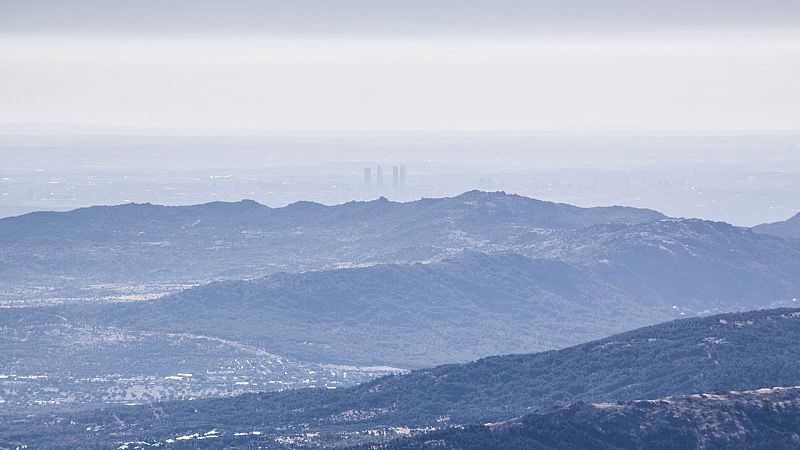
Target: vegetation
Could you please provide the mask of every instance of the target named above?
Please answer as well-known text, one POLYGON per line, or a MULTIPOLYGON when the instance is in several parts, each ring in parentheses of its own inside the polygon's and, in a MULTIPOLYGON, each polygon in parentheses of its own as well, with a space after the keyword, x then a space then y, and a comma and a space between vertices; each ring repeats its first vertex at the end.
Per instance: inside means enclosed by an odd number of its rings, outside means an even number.
POLYGON ((759 225, 753 228, 754 232, 790 239, 800 239, 800 212, 785 221, 759 225))
POLYGON ((473 191, 451 198, 427 199, 405 203, 391 202, 385 199, 328 206, 307 202, 298 202, 282 208, 270 208, 250 200, 233 203, 217 202, 192 206, 172 207, 144 204, 90 207, 62 213, 40 212, 0 220, 0 287, 39 286, 43 284, 65 289, 100 283, 121 283, 190 282, 226 278, 249 278, 282 271, 293 272, 356 264, 388 262, 411 262, 444 255, 453 249, 505 249, 518 246, 522 237, 536 230, 568 230, 604 223, 632 223, 663 218, 661 214, 650 210, 620 207, 584 208, 542 201, 514 195, 473 191))
POLYGON ((468 254, 433 264, 391 265, 298 274, 280 274, 253 281, 228 281, 195 288, 166 299, 144 302, 57 308, 53 314, 88 325, 122 327, 128 329, 213 336, 253 345, 279 355, 315 362, 366 365, 385 365, 407 368, 473 360, 486 355, 562 348, 635 327, 677 317, 680 312, 671 308, 642 308, 637 299, 598 278, 590 269, 557 261, 535 260, 512 254, 468 254))
POLYGON ((448 449, 472 450, 495 449, 599 449, 684 449, 693 448, 716 449, 765 449, 798 448, 797 430, 800 426, 800 389, 788 388, 706 395, 702 394, 651 401, 639 401, 620 404, 593 404, 581 402, 564 407, 551 408, 500 424, 449 429, 409 439, 400 439, 385 445, 370 445, 362 448, 375 450, 448 449))
MULTIPOLYGON (((435 427, 503 421, 552 406, 584 401, 616 402, 692 393, 755 389, 764 386, 800 386, 800 349, 795 344, 800 334, 800 310, 778 309, 674 321, 551 352, 493 357, 462 365, 448 365, 397 376, 388 376, 348 389, 311 389, 246 395, 230 398, 172 402, 148 406, 120 407, 70 414, 53 414, 2 421, 1 439, 10 446, 24 444, 40 447, 55 441, 75 446, 107 445, 136 440, 160 442, 171 437, 218 430, 222 437, 256 430, 265 433, 235 442, 273 442, 276 436, 313 432, 321 433, 317 439, 330 443, 357 443, 355 436, 365 436, 365 430, 393 427, 435 427)), ((215 442, 232 444, 220 437, 215 442)))

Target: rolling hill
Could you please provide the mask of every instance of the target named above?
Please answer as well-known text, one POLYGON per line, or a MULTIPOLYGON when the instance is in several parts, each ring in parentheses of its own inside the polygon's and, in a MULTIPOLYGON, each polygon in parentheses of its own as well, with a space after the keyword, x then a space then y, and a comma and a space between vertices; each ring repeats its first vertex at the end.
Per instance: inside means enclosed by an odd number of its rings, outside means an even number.
POLYGON ((731 303, 750 303, 751 308, 764 305, 767 300, 785 300, 798 297, 797 280, 800 273, 800 247, 781 239, 755 233, 751 230, 723 223, 692 219, 675 219, 667 218, 644 223, 627 225, 605 224, 567 232, 557 239, 540 241, 520 251, 525 254, 595 267, 600 277, 611 284, 623 286, 645 304, 662 306, 671 304, 693 309, 726 310, 731 303))
POLYGON ((20 286, 47 286, 62 289, 100 284, 163 283, 206 281, 216 279, 256 277, 282 271, 290 272, 379 263, 420 261, 470 249, 502 250, 516 247, 527 236, 549 230, 575 229, 603 223, 636 223, 662 218, 661 214, 648 210, 620 207, 584 208, 541 201, 510 194, 473 191, 451 198, 427 199, 405 203, 390 202, 384 198, 367 202, 353 202, 332 206, 301 201, 281 208, 270 208, 252 201, 173 207, 142 204, 91 207, 65 212, 40 212, 0 220, 0 286, 21 291, 20 286))
POLYGON ((278 354, 307 361, 343 364, 421 367, 448 362, 464 362, 491 354, 536 351, 564 347, 617 332, 679 316, 677 309, 642 306, 638 299, 599 277, 591 268, 549 260, 532 259, 511 253, 487 254, 469 253, 430 264, 388 265, 295 274, 275 274, 259 280, 216 282, 153 301, 69 306, 53 310, 75 323, 148 331, 208 335, 253 345, 278 354))
POLYGON ((784 221, 759 225, 752 228, 756 233, 771 235, 783 238, 796 239, 800 239, 800 212, 792 217, 784 221))
POLYGON ((515 419, 498 423, 450 429, 426 434, 411 439, 400 439, 385 445, 372 445, 361 447, 374 450, 449 449, 509 449, 553 450, 590 448, 599 450, 646 449, 766 449, 797 448, 800 444, 800 387, 776 387, 742 392, 714 393, 621 403, 591 403, 581 402, 561 407, 550 408, 515 419))
POLYGON ((561 350, 534 354, 491 357, 467 364, 442 366, 378 379, 347 389, 308 389, 260 394, 250 394, 229 398, 173 402, 72 413, 19 417, 1 422, 0 441, 5 445, 54 446, 107 446, 136 441, 149 445, 168 443, 194 445, 199 436, 206 447, 244 447, 261 443, 280 448, 302 445, 356 444, 411 433, 455 426, 508 420, 550 407, 579 402, 623 402, 697 393, 751 390, 766 386, 800 386, 800 350, 795 344, 800 334, 800 309, 778 309, 680 320, 648 327, 561 350), (186 443, 175 439, 186 436, 186 443))
POLYGON ((462 253, 426 264, 388 264, 301 273, 279 273, 255 280, 218 282, 193 288, 163 299, 133 303, 86 306, 59 310, 61 315, 96 326, 110 326, 162 332, 182 332, 220 337, 253 345, 300 360, 345 364, 420 367, 450 362, 464 362, 491 354, 522 353, 561 348, 618 332, 682 316, 792 305, 800 295, 800 252, 780 239, 725 224, 691 219, 662 219, 651 222, 627 225, 602 225, 566 231, 530 246, 522 245, 514 252, 462 253))

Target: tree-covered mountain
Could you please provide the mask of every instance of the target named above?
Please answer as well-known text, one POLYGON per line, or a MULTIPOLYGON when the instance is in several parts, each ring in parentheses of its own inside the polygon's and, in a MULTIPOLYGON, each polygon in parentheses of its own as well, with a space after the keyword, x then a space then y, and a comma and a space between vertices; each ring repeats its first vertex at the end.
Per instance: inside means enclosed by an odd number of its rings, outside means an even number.
POLYGON ((646 223, 627 225, 602 225, 569 231, 516 250, 537 258, 528 258, 514 252, 479 253, 467 252, 427 264, 393 264, 300 273, 281 273, 254 280, 217 282, 193 288, 164 299, 134 303, 67 308, 60 314, 103 326, 127 327, 141 330, 201 334, 244 342, 280 354, 305 360, 353 364, 419 367, 450 362, 462 362, 493 354, 529 352, 560 348, 686 314, 744 310, 791 304, 800 296, 800 252, 782 240, 726 224, 687 219, 662 219, 646 223))
POLYGON ((487 254, 469 253, 429 264, 387 265, 294 274, 275 274, 259 280, 216 282, 153 301, 67 306, 52 310, 74 323, 148 331, 207 335, 253 345, 277 354, 308 361, 345 364, 421 367, 450 362, 464 362, 492 354, 529 352, 560 348, 640 326, 680 316, 678 309, 644 306, 622 286, 608 284, 591 268, 552 260, 532 259, 511 253, 487 254))
MULTIPOLYGON (((25 382, 31 389, 17 390, 2 407, 10 407, 13 401, 59 401, 66 407, 130 399, 127 394, 107 396, 103 388, 88 397, 86 386, 73 384, 68 377, 109 378, 107 385, 122 384, 121 389, 134 389, 126 379, 142 377, 139 400, 182 398, 187 391, 202 397, 245 390, 269 380, 271 357, 246 357, 242 363, 222 364, 219 350, 239 346, 248 350, 231 355, 273 355, 297 363, 410 368, 473 360, 490 354, 523 353, 560 348, 676 317, 790 304, 800 295, 800 256, 786 241, 723 224, 691 220, 661 219, 644 224, 596 226, 579 230, 563 230, 534 245, 519 246, 517 251, 537 256, 532 259, 512 251, 488 253, 463 252, 430 263, 390 264, 299 273, 279 273, 255 280, 215 282, 157 300, 114 303, 94 302, 8 309, 0 321, 0 344, 11 350, 1 368, 6 372, 50 376, 25 382), (220 364, 235 367, 225 383, 250 383, 248 388, 163 389, 164 371, 218 372, 220 364), (111 355, 129 363, 130 371, 118 371, 111 355), (34 355, 57 355, 45 358, 15 357, 23 347, 34 355), (175 340, 185 339, 193 350, 182 354, 175 340), (163 356, 161 364, 145 356, 149 351, 163 356), (61 389, 49 393, 54 379, 61 389), (72 338, 78 342, 63 351, 72 338), (77 386, 81 396, 70 395, 77 386)), ((302 385, 279 373, 273 377, 277 387, 302 385)), ((384 370, 351 370, 350 383, 357 373, 378 374, 384 370)), ((306 384, 319 384, 315 375, 306 384)))
MULTIPOLYGON (((537 258, 529 258, 513 252, 478 253, 467 252, 430 263, 388 264, 297 273, 278 273, 254 280, 214 282, 157 300, 104 304, 100 303, 42 308, 76 326, 113 327, 137 332, 180 333, 215 337, 254 346, 270 353, 311 362, 404 367, 421 367, 450 362, 462 362, 493 354, 533 352, 563 347, 688 314, 741 310, 790 304, 800 296, 800 253, 780 239, 725 224, 686 219, 663 219, 643 224, 599 226, 564 232, 562 238, 518 249, 537 258)), ((20 309, 14 315, 24 319, 26 312, 20 309)))
POLYGON ((278 448, 306 442, 315 445, 354 444, 407 432, 411 429, 430 429, 508 420, 548 407, 578 402, 621 402, 695 393, 756 389, 763 386, 800 386, 800 349, 795 344, 800 336, 800 309, 778 309, 680 320, 635 330, 566 349, 535 354, 488 357, 469 364, 443 366, 382 378, 348 389, 308 389, 260 394, 249 394, 231 398, 174 402, 71 413, 18 417, 0 422, 0 441, 5 445, 101 447, 131 442, 196 445, 192 440, 204 436, 203 447, 246 447, 251 444, 267 444, 278 448), (194 438, 175 440, 186 435, 194 438))
POLYGON ((785 300, 798 297, 798 276, 800 272, 800 246, 775 237, 757 234, 751 230, 723 223, 692 219, 662 219, 645 223, 627 225, 605 224, 563 233, 558 239, 542 240, 521 251, 540 257, 577 263, 583 266, 593 266, 602 279, 617 286, 625 286, 627 291, 649 305, 675 305, 695 309, 725 310, 731 303, 751 301, 751 306, 764 305, 763 300, 785 300))
POLYGON ((369 445, 361 448, 375 450, 450 449, 468 450, 501 449, 539 450, 584 449, 610 450, 639 449, 672 449, 679 450, 692 448, 715 449, 787 449, 800 447, 800 387, 777 387, 741 392, 713 393, 620 403, 594 403, 580 402, 566 406, 549 408, 515 419, 498 423, 455 428, 423 434, 414 438, 400 439, 384 445, 369 445))
POLYGON ((36 405, 52 400, 69 407, 108 401, 151 401, 242 392, 259 383, 272 381, 284 387, 338 383, 340 387, 387 370, 352 369, 346 381, 341 371, 316 370, 330 364, 354 366, 390 366, 404 369, 470 361, 491 354, 526 353, 560 348, 676 317, 795 304, 800 294, 800 248, 791 241, 724 224, 691 219, 669 219, 651 211, 620 208, 583 209, 497 193, 470 192, 454 198, 395 204, 384 200, 328 207, 304 202, 273 210, 251 202, 177 207, 138 205, 90 208, 67 213, 35 214, 0 222, 0 285, 19 287, 20 291, 0 293, 0 305, 14 304, 17 294, 32 296, 43 306, 7 309, 0 321, 0 342, 11 356, 0 365, 3 372, 33 378, 0 380, 0 387, 36 405), (159 299, 143 301, 145 289, 111 303, 88 301, 57 303, 66 296, 85 299, 93 292, 115 289, 108 279, 130 283, 132 279, 179 282, 194 276, 223 277, 227 275, 269 274, 247 280, 214 282, 159 299), (215 373, 228 371, 223 384, 210 375, 203 386, 186 390, 163 385, 172 372, 215 373), (108 376, 127 391, 108 397, 102 389, 93 394, 70 380, 105 380, 108 376), (297 368, 270 375, 278 358, 297 368), (18 348, 47 358, 18 357, 18 348), (118 371, 120 361, 129 361, 132 371, 118 371), (313 374, 294 381, 295 372, 313 374), (85 279, 97 270, 99 279, 85 279))
POLYGON ((467 249, 506 249, 516 247, 525 236, 548 230, 576 229, 604 223, 638 223, 662 218, 662 214, 649 210, 621 207, 582 208, 532 199, 516 195, 472 191, 452 198, 425 199, 406 203, 391 202, 385 199, 328 206, 307 202, 299 202, 280 208, 270 208, 252 201, 172 207, 147 204, 90 207, 66 212, 40 212, 0 220, 0 284, 15 286, 45 282, 49 285, 80 286, 95 283, 170 282, 203 281, 220 278, 248 278, 281 271, 297 271, 384 262, 415 262, 467 249))
MULTIPOLYGON (((274 273, 441 260, 466 251, 509 252, 570 264, 619 291, 637 297, 641 306, 661 308, 672 306, 710 312, 760 307, 798 297, 800 274, 800 246, 792 242, 722 223, 690 219, 668 219, 652 211, 627 208, 580 208, 504 194, 473 191, 456 197, 395 204, 384 199, 368 202, 353 202, 331 207, 310 203, 298 203, 274 209, 253 202, 217 203, 187 207, 132 205, 87 208, 64 213, 38 213, 0 221, 0 300, 13 303, 18 298, 35 298, 41 303, 73 298, 101 297, 117 283, 132 289, 139 283, 180 283, 230 278, 255 278, 274 273)), ((335 278, 357 277, 352 273, 331 275, 335 278)), ((159 288, 159 292, 178 289, 170 286, 159 288)))
MULTIPOLYGON (((191 392, 200 397, 242 391, 246 388, 163 389, 164 371, 219 372, 219 364, 236 368, 226 378, 228 384, 268 382, 272 357, 245 357, 243 362, 221 363, 220 349, 242 346, 247 352, 232 351, 231 355, 274 355, 300 365, 392 366, 405 369, 468 361, 492 354, 523 353, 561 348, 676 317, 795 304, 800 292, 800 253, 788 241, 719 223, 685 219, 659 219, 651 222, 625 225, 600 225, 574 230, 544 230, 531 240, 517 239, 511 251, 481 253, 458 251, 428 263, 386 264, 295 273, 277 273, 253 280, 214 282, 157 300, 109 303, 84 301, 75 304, 42 306, 10 309, 0 320, 0 344, 12 350, 0 368, 7 372, 48 376, 64 389, 51 393, 52 383, 38 378, 24 382, 32 389, 15 390, 14 400, 47 401, 55 399, 68 408, 100 401, 127 401, 128 395, 71 395, 75 386, 68 377, 109 378, 131 389, 130 377, 143 377, 137 394, 139 401, 186 397, 173 392, 191 392), (111 355, 130 362, 131 371, 117 371, 111 355), (58 355, 52 358, 16 358, 22 347, 37 355, 58 355), (174 342, 185 338, 192 351, 181 354, 174 342), (162 355, 163 364, 148 360, 147 352, 162 355), (79 341, 63 353, 63 342, 79 341), (117 336, 126 345, 107 338, 117 336)), ((302 386, 279 373, 271 380, 284 386, 302 386)), ((302 378, 312 386, 338 375, 302 378)), ((367 376, 384 372, 369 369, 358 372, 367 376)), ((342 386, 353 381, 356 369, 342 386)))
POLYGON ((796 239, 800 239, 800 212, 792 217, 784 221, 764 224, 753 227, 754 232, 764 234, 771 235, 783 238, 796 239))

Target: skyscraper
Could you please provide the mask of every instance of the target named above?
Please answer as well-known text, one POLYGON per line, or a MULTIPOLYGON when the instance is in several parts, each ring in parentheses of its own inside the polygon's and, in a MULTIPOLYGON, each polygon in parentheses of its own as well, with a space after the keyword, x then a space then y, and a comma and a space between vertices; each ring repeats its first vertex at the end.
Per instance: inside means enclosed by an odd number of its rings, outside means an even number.
POLYGON ((383 177, 382 170, 381 166, 377 166, 376 173, 376 186, 380 189, 383 185, 383 177))
POLYGON ((401 188, 405 188, 406 184, 406 167, 402 164, 399 168, 399 184, 401 188))
POLYGON ((397 166, 393 166, 393 187, 395 190, 399 188, 399 169, 397 166))
POLYGON ((368 168, 364 168, 364 186, 366 187, 370 187, 371 185, 371 168, 367 167, 368 168))

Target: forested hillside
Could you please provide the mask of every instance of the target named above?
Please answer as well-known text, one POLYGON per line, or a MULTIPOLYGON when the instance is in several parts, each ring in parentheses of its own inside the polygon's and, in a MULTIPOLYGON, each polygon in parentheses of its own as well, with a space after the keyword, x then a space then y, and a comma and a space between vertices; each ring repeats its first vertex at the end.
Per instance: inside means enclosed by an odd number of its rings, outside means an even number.
POLYGON ((202 435, 214 429, 217 436, 203 446, 231 446, 281 442, 281 437, 314 434, 316 443, 356 443, 371 439, 396 436, 396 429, 403 427, 420 430, 507 420, 545 408, 577 402, 621 402, 695 393, 756 389, 763 386, 800 386, 800 349, 794 344, 800 336, 800 310, 779 309, 681 320, 644 328, 562 350, 535 354, 491 357, 463 365, 447 365, 379 379, 348 389, 307 389, 215 399, 174 402, 73 413, 18 417, 4 422, 0 440, 10 446, 24 444, 45 448, 54 441, 64 445, 101 446, 131 441, 162 442, 180 436, 202 435), (384 430, 378 435, 368 430, 384 430))

